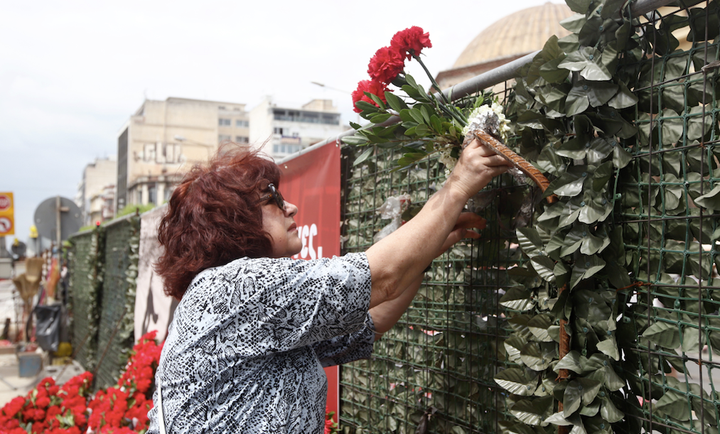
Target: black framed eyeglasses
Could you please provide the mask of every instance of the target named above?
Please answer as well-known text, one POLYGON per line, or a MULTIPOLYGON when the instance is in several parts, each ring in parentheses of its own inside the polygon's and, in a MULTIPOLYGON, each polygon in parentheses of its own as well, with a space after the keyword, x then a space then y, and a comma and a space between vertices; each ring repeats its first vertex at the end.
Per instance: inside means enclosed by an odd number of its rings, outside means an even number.
POLYGON ((282 195, 275 187, 273 183, 269 183, 268 188, 270 192, 265 196, 263 197, 262 201, 269 201, 271 198, 279 208, 284 211, 285 209, 285 203, 284 199, 282 195))

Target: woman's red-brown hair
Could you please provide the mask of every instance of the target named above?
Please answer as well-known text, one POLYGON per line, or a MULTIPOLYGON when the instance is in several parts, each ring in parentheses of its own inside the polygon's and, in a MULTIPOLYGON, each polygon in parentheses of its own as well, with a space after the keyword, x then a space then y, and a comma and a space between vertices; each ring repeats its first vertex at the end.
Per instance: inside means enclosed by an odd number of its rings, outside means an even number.
POLYGON ((155 265, 156 272, 164 278, 164 290, 167 295, 181 299, 193 278, 204 269, 223 265, 242 257, 257 257, 270 256, 272 249, 271 238, 263 229, 261 207, 257 200, 266 192, 268 183, 279 186, 280 170, 275 163, 259 154, 242 148, 230 149, 225 147, 206 165, 195 165, 176 188, 169 201, 168 211, 161 221, 158 236, 159 242, 164 248, 164 253, 155 265))

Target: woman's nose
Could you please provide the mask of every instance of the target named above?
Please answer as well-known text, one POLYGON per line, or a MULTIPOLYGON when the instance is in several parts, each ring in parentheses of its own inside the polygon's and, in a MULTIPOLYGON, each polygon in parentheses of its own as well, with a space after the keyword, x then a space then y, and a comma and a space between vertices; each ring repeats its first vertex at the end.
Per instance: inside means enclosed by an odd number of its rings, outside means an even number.
POLYGON ((287 201, 285 201, 285 212, 288 217, 292 217, 296 215, 298 211, 298 207, 295 205, 287 201))

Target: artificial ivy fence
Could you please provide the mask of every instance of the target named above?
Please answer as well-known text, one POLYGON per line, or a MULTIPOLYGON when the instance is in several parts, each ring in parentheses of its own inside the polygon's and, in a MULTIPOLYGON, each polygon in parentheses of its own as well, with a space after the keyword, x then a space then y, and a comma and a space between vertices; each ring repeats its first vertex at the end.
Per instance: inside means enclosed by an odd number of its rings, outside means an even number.
MULTIPOLYGON (((552 181, 546 195, 557 195, 555 204, 540 200, 531 188, 503 175, 469 205, 489 221, 481 240, 454 250, 439 262, 403 321, 377 345, 374 359, 343 368, 341 422, 346 432, 643 433, 717 433, 719 424, 720 282, 717 272, 720 262, 720 158, 718 115, 720 4, 716 1, 681 1, 643 16, 633 16, 628 1, 568 0, 567 5, 577 14, 562 23, 572 34, 561 39, 551 38, 532 63, 521 69, 509 95, 501 101, 512 126, 510 145, 552 181), (678 38, 690 41, 689 50, 681 51, 678 38)), ((345 167, 344 231, 347 251, 365 250, 384 223, 373 211, 389 197, 408 192, 419 205, 439 186, 445 171, 426 142, 457 127, 440 112, 432 119, 437 102, 419 94, 425 91, 413 81, 401 87, 408 95, 363 106, 363 117, 379 123, 396 109, 402 121, 390 131, 378 125, 359 129, 345 167)))
POLYGON ((79 233, 70 238, 72 244, 69 268, 71 275, 70 296, 71 304, 68 309, 73 319, 72 341, 76 359, 89 371, 93 373, 95 390, 114 384, 121 370, 125 365, 134 340, 134 310, 138 259, 140 220, 138 216, 125 216, 95 229, 79 233))

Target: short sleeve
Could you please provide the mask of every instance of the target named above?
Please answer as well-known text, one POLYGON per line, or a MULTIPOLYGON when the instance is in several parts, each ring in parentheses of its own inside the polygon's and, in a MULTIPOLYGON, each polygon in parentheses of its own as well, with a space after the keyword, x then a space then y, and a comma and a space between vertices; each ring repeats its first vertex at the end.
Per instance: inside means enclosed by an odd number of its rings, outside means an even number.
POLYGON ((344 256, 306 261, 286 258, 242 258, 224 266, 206 270, 195 278, 178 307, 182 311, 180 328, 195 336, 220 336, 237 342, 236 348, 242 356, 251 357, 294 349, 360 331, 365 325, 370 299, 370 273, 368 261, 364 253, 352 253, 344 256))
POLYGON ((339 365, 362 359, 370 358, 372 351, 375 338, 375 327, 369 312, 365 320, 365 326, 358 332, 340 336, 314 344, 313 348, 322 366, 325 367, 339 365))

